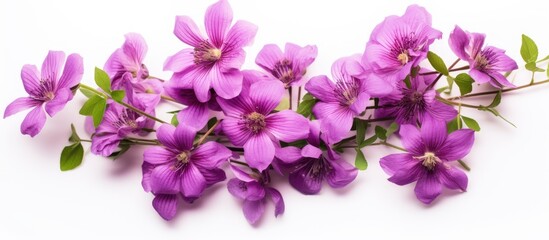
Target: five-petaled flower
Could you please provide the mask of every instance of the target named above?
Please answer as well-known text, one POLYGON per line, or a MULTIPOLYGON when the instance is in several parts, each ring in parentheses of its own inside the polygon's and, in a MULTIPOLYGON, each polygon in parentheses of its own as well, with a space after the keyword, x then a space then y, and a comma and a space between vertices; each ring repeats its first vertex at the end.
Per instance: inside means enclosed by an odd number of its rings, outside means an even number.
POLYGON ((425 204, 429 204, 440 195, 443 186, 450 189, 459 189, 466 192, 468 181, 466 174, 451 164, 454 162, 461 159, 467 155, 471 149, 474 141, 474 131, 469 129, 463 129, 455 131, 448 135, 446 127, 446 122, 434 120, 427 118, 422 123, 421 130, 419 130, 413 125, 406 124, 401 126, 400 131, 402 142, 408 153, 397 154, 393 154, 383 157, 380 161, 380 165, 385 172, 390 175, 389 181, 399 185, 405 185, 417 181, 415 188, 415 193, 418 199, 425 204))

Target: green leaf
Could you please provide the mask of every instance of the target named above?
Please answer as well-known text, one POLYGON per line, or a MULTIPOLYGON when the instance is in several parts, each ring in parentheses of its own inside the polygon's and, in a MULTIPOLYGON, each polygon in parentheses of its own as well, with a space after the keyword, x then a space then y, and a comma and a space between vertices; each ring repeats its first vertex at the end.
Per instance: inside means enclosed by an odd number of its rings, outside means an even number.
POLYGON ((482 130, 481 129, 477 121, 471 118, 463 116, 460 117, 464 120, 463 121, 468 128, 478 132, 478 131, 482 130))
POLYGON ((112 91, 111 94, 112 99, 117 102, 122 102, 123 98, 124 100, 125 95, 125 91, 123 90, 114 90, 116 91, 112 91))
POLYGON ((75 143, 73 144, 65 147, 62 151, 60 159, 60 167, 61 171, 64 171, 71 170, 77 167, 81 164, 83 157, 83 155, 84 151, 82 146, 81 143, 75 143))
POLYGON ((410 76, 407 76, 404 80, 404 82, 407 88, 410 89, 412 88, 411 81, 411 80, 410 76))
POLYGON ((474 81, 467 73, 461 73, 455 77, 455 81, 456 85, 458 85, 460 92, 461 96, 462 96, 471 92, 472 92, 472 85, 474 81))
POLYGON ((389 127, 387 128, 386 137, 389 138, 398 128, 398 124, 396 122, 392 122, 394 123, 391 123, 389 127))
POLYGON ((436 54, 430 51, 429 51, 427 56, 428 60, 435 70, 442 74, 446 76, 450 75, 449 74, 448 70, 443 60, 436 54))
POLYGON ((317 100, 313 98, 313 96, 308 93, 304 95, 303 99, 299 105, 296 112, 304 116, 304 117, 308 117, 312 115, 312 109, 315 104, 316 104, 317 100))
POLYGON ((356 142, 359 146, 364 141, 365 137, 366 130, 367 124, 366 122, 360 119, 356 118, 355 117, 356 131, 356 142))
POLYGON ((122 143, 118 145, 119 149, 119 150, 114 152, 110 155, 108 157, 113 159, 114 160, 118 159, 120 157, 125 153, 131 148, 131 145, 129 144, 122 143))
POLYGON ((71 136, 69 138, 69 142, 73 143, 77 143, 81 141, 80 137, 79 137, 73 124, 71 124, 71 136))
POLYGON ((436 92, 440 94, 440 93, 444 92, 450 88, 447 86, 446 86, 436 89, 436 92))
POLYGON ((525 65, 525 67, 526 69, 533 72, 544 72, 545 70, 541 68, 537 67, 537 66, 536 62, 530 62, 525 65))
POLYGON ((538 57, 538 49, 536 43, 529 37, 523 34, 522 37, 522 43, 520 51, 521 55, 523 59, 526 63, 535 62, 537 62, 536 61, 538 57))
POLYGON ((387 130, 382 127, 378 125, 378 126, 375 127, 375 133, 378 138, 384 140, 387 138, 387 130))
POLYGON ((79 112, 79 114, 86 116, 91 116, 96 105, 102 100, 104 100, 105 99, 97 95, 95 95, 91 97, 84 103, 79 112))
POLYGON ((482 111, 486 111, 490 112, 495 116, 500 118, 505 121, 509 124, 516 128, 516 125, 511 122, 502 116, 495 108, 491 108, 483 107, 484 108, 480 108, 478 109, 482 111))
POLYGON ((96 84, 104 91, 107 93, 110 93, 111 91, 111 81, 107 73, 101 69, 96 67, 95 70, 95 76, 94 76, 96 84))
POLYGON ((97 94, 92 91, 89 90, 84 88, 79 88, 79 89, 83 95, 84 95, 88 98, 90 98, 97 95, 97 94))
POLYGON ((547 72, 546 73, 549 78, 549 63, 547 67, 547 72))
POLYGON ((377 140, 377 136, 375 135, 373 135, 373 136, 363 141, 363 143, 359 145, 359 148, 363 148, 373 143, 377 140))
POLYGON ((211 129, 218 120, 216 117, 213 117, 209 119, 207 123, 208 130, 209 129, 211 129))
POLYGON ((283 147, 290 146, 299 147, 297 148, 302 148, 308 144, 309 143, 305 140, 298 140, 296 141, 287 143, 283 142, 282 143, 283 147))
POLYGON ((500 104, 501 100, 501 91, 497 93, 493 100, 490 104, 490 105, 487 106, 487 108, 492 108, 496 107, 500 104))
POLYGON ((101 99, 95 106, 93 110, 91 115, 92 115, 94 125, 97 129, 98 126, 101 122, 103 118, 104 113, 106 108, 106 100, 102 98, 101 99))
POLYGON ((172 125, 177 127, 179 123, 178 119, 177 118, 177 114, 175 114, 172 116, 171 123, 172 125))
POLYGON ((360 148, 355 148, 356 152, 355 165, 356 168, 360 170, 366 170, 368 166, 367 160, 366 159, 363 153, 360 148))
POLYGON ((451 77, 452 76, 448 76, 446 77, 448 84, 448 90, 444 93, 451 93, 452 89, 453 89, 453 85, 455 81, 455 78, 451 77))
POLYGON ((448 123, 447 127, 448 133, 451 133, 461 128, 458 127, 461 126, 462 126, 462 120, 460 116, 458 114, 458 116, 448 123))
POLYGON ((537 61, 537 63, 542 62, 548 60, 549 60, 549 55, 544 58, 537 61))

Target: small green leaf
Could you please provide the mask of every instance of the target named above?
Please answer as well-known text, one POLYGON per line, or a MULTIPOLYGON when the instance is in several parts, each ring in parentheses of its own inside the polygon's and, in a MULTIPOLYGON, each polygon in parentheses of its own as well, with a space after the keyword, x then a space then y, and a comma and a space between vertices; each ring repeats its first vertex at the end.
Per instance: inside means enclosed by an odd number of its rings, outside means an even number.
POLYGON ((80 137, 79 137, 73 124, 71 124, 71 136, 69 138, 69 142, 73 143, 77 143, 81 141, 80 137))
POLYGON ((387 130, 382 127, 378 125, 378 126, 375 127, 375 133, 378 138, 384 140, 387 138, 387 130))
POLYGON ((490 105, 487 106, 487 108, 492 108, 496 107, 500 104, 501 100, 501 91, 497 93, 493 100, 490 104, 490 105))
POLYGON ((420 66, 416 66, 418 67, 413 67, 411 70, 410 76, 411 75, 412 77, 416 77, 419 73, 419 72, 421 69, 421 67, 420 66))
POLYGON ((281 145, 284 147, 288 146, 292 146, 300 148, 302 148, 308 144, 309 143, 305 140, 298 140, 296 141, 287 143, 283 142, 282 143, 281 145))
POLYGON ((458 116, 448 123, 447 127, 448 133, 451 133, 461 128, 458 128, 463 125, 461 117, 458 114, 458 116))
POLYGON ((410 76, 407 76, 404 80, 404 82, 407 88, 410 89, 412 88, 411 81, 411 80, 410 76))
POLYGON ((495 108, 491 108, 483 107, 484 108, 479 108, 479 110, 483 111, 487 111, 492 113, 495 116, 500 118, 505 121, 511 125, 516 128, 516 125, 511 122, 502 116, 495 108))
POLYGON ((312 94, 308 93, 307 92, 304 96, 303 94, 302 101, 309 100, 313 100, 314 98, 314 96, 312 94))
POLYGON ((468 128, 478 132, 481 129, 477 121, 471 118, 463 116, 460 117, 464 120, 463 121, 468 128))
POLYGON ((280 111, 284 110, 289 109, 290 103, 289 98, 285 97, 279 102, 279 103, 275 109, 276 111, 280 111))
POLYGON ((373 143, 377 140, 377 136, 375 135, 374 135, 369 138, 363 141, 363 143, 359 145, 359 148, 363 148, 373 143))
POLYGON ((87 89, 83 88, 79 88, 79 89, 83 95, 84 95, 88 98, 90 98, 97 95, 97 94, 87 89))
POLYGON ((209 129, 211 129, 218 120, 216 117, 213 117, 209 119, 207 123, 208 130, 209 129))
POLYGON ((545 57, 544 58, 537 61, 537 63, 543 62, 544 61, 549 60, 549 55, 545 57))
POLYGON ((113 159, 114 160, 118 159, 120 157, 125 153, 131 148, 131 145, 126 143, 122 143, 118 145, 119 149, 119 150, 114 152, 110 155, 108 157, 113 159))
POLYGON ((79 114, 86 116, 91 116, 96 105, 102 100, 104 100, 103 98, 97 95, 95 95, 91 97, 84 103, 79 112, 79 114))
POLYGON ((95 70, 95 81, 97 85, 98 86, 104 91, 107 93, 110 93, 111 91, 111 81, 107 73, 101 69, 96 67, 95 70))
POLYGON ((523 59, 526 63, 535 62, 537 62, 536 61, 538 57, 538 49, 536 43, 529 37, 523 34, 522 37, 522 43, 520 51, 521 55, 523 59))
POLYGON ((440 94, 440 93, 444 92, 450 88, 447 86, 446 86, 436 89, 436 92, 440 94))
POLYGON ((547 72, 546 73, 549 78, 549 64, 547 67, 547 72))
POLYGON ((60 159, 60 167, 61 171, 64 171, 71 170, 77 167, 81 164, 83 157, 83 155, 84 151, 82 146, 81 143, 75 143, 73 144, 65 147, 62 151, 60 159))
POLYGON ((472 92, 472 85, 474 81, 469 75, 465 73, 461 73, 455 77, 455 81, 456 85, 458 85, 460 92, 461 96, 462 96, 471 92, 472 92))
POLYGON ((366 122, 360 119, 356 118, 355 117, 356 131, 356 142, 359 146, 364 141, 365 137, 366 130, 367 124, 366 122))
POLYGON ((122 102, 123 98, 124 100, 125 95, 125 91, 123 90, 114 90, 116 91, 112 91, 111 94, 112 99, 117 102, 122 102))
POLYGON ((452 89, 453 89, 453 85, 455 81, 455 78, 451 77, 452 76, 448 76, 446 77, 448 84, 448 90, 444 93, 449 93, 447 94, 451 93, 452 89))
POLYGON ((541 68, 537 67, 537 66, 536 62, 530 62, 525 65, 525 67, 526 69, 533 72, 544 72, 545 70, 541 68))
POLYGON ((299 105, 296 112, 304 116, 304 117, 308 117, 312 115, 312 109, 315 104, 316 104, 317 100, 312 97, 313 96, 308 93, 304 95, 303 99, 299 105))
POLYGON ((101 122, 103 118, 104 113, 106 108, 106 100, 102 98, 101 99, 95 106, 92 113, 93 121, 95 127, 97 128, 98 126, 101 122))
POLYGON ((179 123, 178 119, 177 118, 177 114, 175 114, 172 116, 171 123, 172 125, 177 127, 179 123))
POLYGON ((429 51, 427 56, 428 60, 435 70, 442 74, 446 76, 450 75, 449 74, 448 70, 443 60, 436 54, 430 51, 429 51))
POLYGON ((363 153, 360 148, 355 148, 356 154, 355 163, 355 167, 360 170, 366 170, 368 166, 367 160, 366 159, 363 153))
POLYGON ((386 137, 389 138, 392 134, 398 130, 398 124, 396 122, 392 122, 394 123, 391 123, 389 127, 387 128, 386 137))

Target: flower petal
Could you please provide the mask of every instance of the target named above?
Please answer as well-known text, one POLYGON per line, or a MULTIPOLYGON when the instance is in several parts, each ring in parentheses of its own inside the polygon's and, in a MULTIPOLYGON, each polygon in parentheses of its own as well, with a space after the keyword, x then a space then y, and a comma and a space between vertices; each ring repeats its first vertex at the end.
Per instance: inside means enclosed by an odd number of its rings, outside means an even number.
POLYGON ((177 207, 178 203, 176 194, 160 194, 155 196, 152 203, 152 204, 154 208, 162 218, 169 221, 169 220, 173 219, 177 211, 177 207))
POLYGON ((125 36, 125 41, 122 47, 123 51, 125 54, 136 68, 140 67, 148 50, 148 47, 144 39, 140 34, 136 33, 126 33, 125 36))
POLYGON ((56 83, 58 79, 65 56, 64 52, 60 51, 49 51, 49 52, 44 61, 42 65, 41 76, 41 80, 52 83, 56 83))
POLYGON ((209 169, 198 168, 203 176, 206 182, 206 187, 209 187, 217 183, 225 180, 226 179, 226 175, 224 170, 219 168, 209 169))
POLYGON ((225 40, 224 44, 222 48, 222 53, 225 54, 237 51, 242 48, 252 43, 255 36, 257 32, 258 27, 250 22, 239 20, 233 25, 227 34, 225 40))
POLYGON ((389 94, 393 91, 393 87, 391 83, 375 74, 369 74, 363 82, 363 87, 368 93, 374 97, 380 97, 385 96, 389 94))
POLYGON ((59 80, 57 87, 59 89, 67 88, 71 88, 77 85, 81 81, 84 71, 83 60, 81 56, 77 54, 70 54, 67 58, 64 68, 63 72, 59 80))
POLYGON ((274 135, 276 139, 286 142, 291 142, 307 138, 309 131, 308 125, 308 120, 301 115, 293 111, 289 110, 283 110, 283 111, 269 115, 266 119, 266 128, 274 135))
POLYGON ((352 127, 353 120, 355 113, 349 109, 345 109, 340 106, 336 104, 326 104, 322 102, 318 102, 313 108, 313 112, 321 121, 321 132, 326 136, 329 143, 332 144, 337 142, 344 138, 348 134, 352 127))
POLYGON ((21 71, 21 77, 25 91, 31 96, 39 94, 40 88, 40 79, 41 77, 35 65, 31 65, 28 64, 24 65, 21 71))
POLYGON ((180 190, 185 197, 199 197, 207 186, 206 180, 202 174, 194 164, 190 163, 185 167, 183 174, 182 172, 180 190))
POLYGON ((198 130, 202 129, 207 124, 209 116, 210 116, 209 111, 207 104, 198 102, 191 105, 183 109, 177 114, 177 118, 179 122, 198 130))
POLYGON ((154 146, 146 149, 143 154, 143 160, 148 163, 152 164, 157 165, 165 164, 173 160, 174 160, 176 154, 173 152, 163 147, 158 146, 154 146))
POLYGON ((440 148, 436 154, 439 158, 444 160, 449 161, 459 160, 465 157, 470 151, 473 145, 474 141, 474 131, 469 129, 461 129, 451 133, 447 138, 443 145, 440 148))
POLYGON ((273 160, 275 152, 275 147, 272 141, 267 134, 263 133, 258 133, 251 136, 248 140, 243 146, 244 150, 244 154, 246 161, 249 165, 249 166, 257 169, 261 171, 265 170, 273 160))
POLYGON ((412 155, 407 153, 403 153, 399 154, 392 154, 384 157, 380 159, 380 164, 382 169, 389 175, 394 175, 396 172, 410 164, 414 165, 417 164, 417 160, 413 159, 412 155))
MULTIPOLYGON (((322 181, 324 178, 324 176, 319 176, 312 174, 311 175, 313 164, 306 164, 301 167, 295 171, 291 172, 289 175, 289 182, 295 189, 304 194, 308 195, 317 194, 321 189, 322 185, 322 181)), ((304 159, 307 161, 321 161, 316 159, 304 159)))
POLYGON ((191 46, 195 47, 199 46, 202 41, 205 39, 202 37, 198 28, 194 21, 188 16, 177 16, 175 22, 174 33, 181 41, 191 46))
POLYGON ((73 98, 73 94, 70 88, 63 88, 61 89, 57 89, 59 90, 55 93, 55 97, 51 100, 46 102, 45 106, 45 110, 48 114, 51 118, 52 117, 58 112, 63 109, 67 102, 71 100, 73 98))
POLYGON ((420 129, 422 139, 427 151, 436 152, 443 145, 445 140, 446 140, 447 134, 446 122, 444 120, 440 120, 429 118, 425 118, 422 123, 421 130, 420 129))
POLYGON ((261 49, 256 58, 255 63, 266 71, 268 72, 272 72, 275 66, 279 61, 283 59, 283 54, 281 50, 277 45, 273 44, 267 44, 261 49))
MULTIPOLYGON (((183 79, 187 80, 192 81, 192 87, 198 100, 201 102, 208 102, 211 96, 210 91, 212 78, 207 76, 214 74, 210 71, 218 71, 218 69, 208 68, 200 66, 195 67, 187 69, 189 70, 184 75, 183 79)), ((217 74, 219 73, 214 73, 217 74)))
POLYGON ((457 112, 452 106, 442 103, 437 100, 434 100, 427 109, 428 114, 433 118, 446 121, 447 122, 453 119, 457 116, 457 112))
POLYGON ((265 208, 265 204, 263 200, 253 201, 249 200, 245 200, 243 204, 243 211, 244 215, 249 223, 250 224, 255 224, 261 217, 264 212, 265 208))
POLYGON ((165 146, 170 149, 176 150, 180 150, 175 138, 174 135, 176 129, 174 125, 168 124, 162 124, 157 130, 156 134, 159 141, 161 143, 165 146))
POLYGON ((4 114, 4 118, 8 117, 19 112, 26 110, 30 108, 35 107, 41 104, 42 102, 29 97, 20 97, 22 98, 18 98, 8 105, 5 110, 4 114))
POLYGON ((206 31, 210 39, 216 48, 221 48, 225 35, 225 34, 231 23, 233 18, 233 13, 230 4, 226 0, 221 0, 216 3, 208 7, 206 11, 205 18, 205 25, 206 31))
POLYGON ((111 155, 117 148, 119 144, 123 137, 121 137, 117 134, 115 129, 109 132, 103 132, 103 130, 98 128, 98 131, 93 135, 92 139, 91 150, 93 154, 107 157, 111 155))
POLYGON ((22 123, 20 129, 22 134, 30 135, 32 137, 36 136, 41 130, 43 127, 46 121, 46 115, 43 109, 42 108, 42 104, 38 105, 32 110, 27 114, 22 123))
POLYGON ((235 97, 239 95, 242 89, 242 83, 243 77, 240 71, 236 69, 232 69, 222 72, 217 65, 213 65, 215 66, 210 70, 208 75, 206 77, 211 84, 217 95, 225 99, 230 99, 235 97))
POLYGON ((301 151, 302 150, 298 148, 293 146, 287 146, 289 147, 280 148, 276 148, 275 153, 276 158, 277 158, 281 161, 286 164, 290 164, 294 163, 302 158, 301 151))
POLYGON ((411 162, 408 164, 404 166, 394 173, 388 180, 398 185, 405 185, 413 182, 419 179, 426 170, 425 169, 421 164, 419 160, 415 163, 411 162))
POLYGON ((194 50, 191 48, 187 48, 189 49, 184 49, 178 52, 172 56, 168 57, 164 63, 163 68, 164 71, 181 72, 185 70, 190 66, 194 66, 194 54, 193 56, 194 50))
POLYGON ((281 214, 283 214, 285 210, 285 206, 283 198, 279 191, 273 188, 269 187, 265 189, 267 190, 267 191, 270 195, 271 199, 275 205, 275 217, 277 217, 281 214))
POLYGON ((491 76, 490 83, 491 85, 496 87, 498 88, 507 87, 512 88, 516 87, 516 86, 507 80, 507 78, 500 73, 498 72, 491 72, 489 75, 491 76))
POLYGON ((215 142, 211 141, 200 145, 192 152, 192 159, 193 163, 199 166, 208 169, 218 168, 220 164, 227 161, 232 155, 232 152, 222 144, 215 142))
POLYGON ((421 137, 420 131, 418 130, 416 126, 408 124, 404 124, 400 126, 400 128, 399 133, 401 137, 402 143, 404 147, 404 148, 414 155, 418 155, 416 156, 423 155, 425 152, 425 146, 421 137))
POLYGON ((322 150, 310 144, 305 145, 301 151, 301 155, 304 157, 313 158, 319 158, 322 153, 322 150))
POLYGON ((175 194, 180 191, 179 184, 179 180, 177 174, 169 163, 164 165, 160 165, 155 167, 151 174, 151 191, 155 194, 175 194))
POLYGON ((326 176, 327 183, 333 188, 341 188, 346 186, 356 179, 358 173, 358 169, 354 167, 354 166, 343 160, 338 160, 334 161, 331 161, 331 167, 334 169, 329 173, 326 176))
POLYGON ((231 178, 227 183, 227 188, 230 194, 237 198, 242 199, 240 200, 245 200, 248 195, 246 184, 247 183, 236 178, 231 178))
POLYGON ((491 79, 489 75, 486 73, 473 68, 474 69, 470 69, 469 73, 476 83, 480 84, 490 82, 491 79))
POLYGON ((192 148, 194 139, 195 139, 196 133, 196 129, 190 126, 188 126, 184 124, 179 124, 176 128, 174 133, 174 137, 176 141, 179 148, 176 149, 183 150, 189 150, 192 148))
POLYGON ((338 102, 334 94, 335 85, 326 75, 320 75, 322 76, 317 76, 310 79, 305 86, 306 91, 313 95, 316 98, 323 102, 338 102))
POLYGON ((449 39, 449 45, 453 52, 461 59, 467 61, 471 60, 471 57, 467 54, 465 50, 469 45, 469 41, 470 41, 469 37, 466 32, 463 31, 460 27, 456 25, 454 29, 450 34, 449 39))
POLYGON ((149 163, 144 161, 142 165, 142 185, 143 189, 147 192, 150 192, 151 190, 151 174, 155 166, 155 165, 149 163))
POLYGON ((246 172, 239 167, 236 166, 232 164, 229 164, 230 170, 232 171, 236 178, 237 178, 242 181, 247 182, 252 182, 257 181, 256 179, 251 176, 250 175, 250 174, 246 172))
POLYGON ((248 129, 245 128, 244 124, 241 123, 241 119, 234 118, 230 117, 232 118, 227 118, 222 121, 222 124, 223 132, 229 139, 233 145, 238 146, 243 146, 252 136, 252 132, 248 129))
POLYGON ((440 166, 437 170, 438 176, 441 183, 446 187, 450 189, 459 189, 462 191, 466 191, 468 183, 468 179, 465 173, 462 171, 454 167, 447 168, 444 166, 440 166))
POLYGON ((429 204, 435 199, 439 196, 442 190, 442 185, 439 181, 435 174, 427 172, 424 172, 416 184, 414 191, 418 199, 425 204, 429 204))
POLYGON ((279 81, 260 81, 251 85, 250 90, 250 97, 254 103, 257 112, 264 115, 268 115, 271 111, 275 109, 280 102, 283 96, 284 92, 284 88, 283 84, 279 81))

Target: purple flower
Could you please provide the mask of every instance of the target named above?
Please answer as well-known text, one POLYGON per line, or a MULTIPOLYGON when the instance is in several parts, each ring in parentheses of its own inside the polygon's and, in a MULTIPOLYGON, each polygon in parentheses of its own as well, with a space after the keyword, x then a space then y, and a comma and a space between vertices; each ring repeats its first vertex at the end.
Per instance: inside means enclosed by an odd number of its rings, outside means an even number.
POLYGON ((308 45, 304 47, 301 47, 292 43, 286 43, 284 54, 277 45, 271 44, 265 45, 256 57, 256 64, 258 65, 277 79, 283 82, 285 87, 302 85, 303 81, 301 81, 303 76, 306 72, 306 68, 314 61, 317 55, 317 47, 308 45))
POLYGON ((362 63, 375 74, 381 76, 388 81, 394 84, 399 81, 403 80, 410 72, 412 67, 417 66, 424 59, 425 59, 429 49, 429 45, 436 39, 440 39, 442 35, 441 31, 436 30, 431 27, 431 15, 422 7, 415 5, 411 5, 407 9, 404 15, 400 17, 396 16, 389 16, 374 29, 368 42, 363 56, 362 63))
POLYGON ((29 95, 29 97, 22 97, 15 100, 6 107, 4 114, 4 118, 8 117, 19 112, 30 108, 34 108, 26 116, 21 125, 21 133, 34 137, 41 131, 46 121, 46 116, 42 106, 51 118, 58 112, 64 108, 65 104, 73 98, 73 88, 77 86, 81 80, 83 73, 83 64, 81 56, 77 54, 73 54, 69 55, 63 69, 60 75, 65 57, 64 51, 49 51, 42 65, 41 74, 35 65, 24 65, 21 71, 21 76, 25 90, 29 95))
POLYGON ((243 200, 243 213, 247 220, 251 224, 255 224, 260 218, 263 215, 267 198, 269 195, 275 206, 275 217, 283 213, 285 209, 284 201, 279 191, 271 187, 266 186, 269 182, 269 177, 268 173, 264 171, 258 177, 258 174, 249 174, 238 168, 231 165, 231 169, 237 178, 230 179, 227 185, 228 191, 235 197, 243 200))
POLYGON ((450 35, 449 40, 449 44, 453 52, 461 59, 469 62, 470 68, 469 75, 479 84, 488 82, 495 87, 499 88, 506 87, 516 87, 505 78, 500 72, 505 72, 514 70, 518 68, 516 62, 505 54, 505 50, 489 46, 482 49, 486 35, 478 33, 470 33, 464 31, 457 25, 450 35))
POLYGON ((317 118, 322 120, 320 129, 322 133, 326 135, 329 143, 334 143, 340 140, 349 133, 352 126, 353 118, 365 111, 371 96, 382 96, 392 91, 392 86, 387 82, 371 74, 366 80, 357 78, 364 73, 364 70, 355 57, 346 57, 337 60, 332 66, 331 70, 335 83, 323 75, 314 77, 305 85, 305 89, 320 101, 313 107, 313 113, 317 118))
POLYGON ((244 62, 245 54, 242 48, 252 42, 258 28, 254 25, 243 20, 238 21, 229 29, 232 22, 232 9, 226 0, 221 0, 207 8, 205 19, 205 25, 208 38, 202 36, 193 20, 186 16, 177 16, 174 33, 179 39, 194 48, 185 49, 168 58, 164 65, 164 70, 169 70, 175 72, 171 79, 181 85, 194 90, 199 101, 205 102, 210 99, 210 90, 211 86, 219 96, 226 99, 234 98, 240 93, 242 85, 242 75, 239 69, 244 62))
MULTIPOLYGON (((155 123, 154 121, 131 110, 115 102, 109 102, 105 111, 103 119, 92 136, 92 141, 91 150, 93 154, 104 156, 110 156, 115 151, 122 140, 132 134, 147 135, 149 132, 143 130, 144 128, 151 129, 153 128, 155 123)), ((124 101, 150 115, 154 115, 154 108, 149 108, 143 103, 137 100, 132 94, 131 89, 124 100, 124 101)))
POLYGON ((279 147, 279 140, 286 142, 290 142, 306 138, 309 132, 307 119, 293 111, 289 110, 284 110, 276 113, 272 113, 283 97, 284 92, 284 88, 282 83, 273 79, 269 80, 262 80, 258 81, 258 76, 251 73, 245 73, 244 80, 243 91, 238 97, 228 100, 218 97, 218 102, 226 116, 222 123, 223 132, 235 146, 243 146, 245 159, 251 167, 259 169, 261 171, 267 168, 274 158, 275 153, 275 149, 279 147))
POLYGON ((177 207, 177 195, 181 194, 184 200, 188 202, 192 202, 200 197, 205 189, 216 183, 226 179, 225 172, 219 168, 220 164, 228 160, 232 155, 231 151, 219 143, 213 142, 207 142, 193 148, 193 142, 196 135, 196 129, 180 124, 176 127, 168 124, 165 124, 157 129, 157 136, 158 140, 163 146, 153 147, 146 149, 144 153, 143 174, 143 186, 145 191, 154 193, 153 206, 160 216, 167 220, 172 219, 175 215, 177 207))
POLYGON ((140 34, 134 33, 129 33, 125 35, 125 41, 121 48, 119 48, 110 56, 105 65, 104 68, 111 78, 111 88, 115 90, 125 89, 128 82, 131 86, 131 90, 140 97, 147 100, 147 104, 148 104, 154 107, 159 103, 162 90, 162 83, 157 79, 149 76, 149 72, 143 61, 148 49, 146 42, 140 34))
POLYGON ((324 178, 332 188, 340 188, 344 187, 353 181, 356 177, 358 172, 356 168, 345 161, 331 149, 330 145, 323 143, 328 148, 325 154, 321 149, 320 125, 318 120, 310 122, 310 132, 307 145, 301 149, 292 146, 279 149, 276 154, 278 159, 280 159, 285 165, 289 165, 290 170, 289 179, 290 184, 299 191, 305 194, 317 194, 321 189, 324 178))
POLYGON ((404 82, 399 82, 393 93, 387 96, 380 98, 379 105, 381 108, 376 109, 375 114, 376 118, 395 117, 398 124, 416 124, 418 121, 421 122, 428 117, 440 120, 449 121, 456 117, 457 112, 453 107, 440 102, 435 99, 437 93, 433 88, 429 88, 429 86, 434 80, 435 76, 423 76, 419 75, 411 79, 411 88, 408 88, 404 82))
POLYGON ((467 129, 458 130, 448 135, 445 122, 428 119, 423 122, 420 132, 414 125, 405 124, 401 126, 400 133, 404 147, 408 150, 408 153, 400 154, 392 154, 382 158, 380 164, 384 171, 391 176, 388 180, 399 185, 405 185, 417 181, 415 188, 415 194, 420 201, 426 204, 431 203, 441 192, 443 186, 450 189, 459 189, 462 191, 466 191, 468 180, 466 175, 460 170, 450 164, 454 161, 461 159, 467 155, 471 149, 474 141, 474 131, 467 129))

